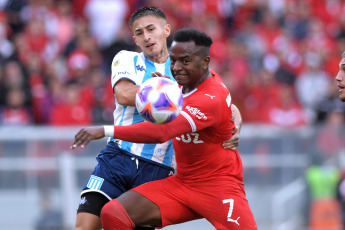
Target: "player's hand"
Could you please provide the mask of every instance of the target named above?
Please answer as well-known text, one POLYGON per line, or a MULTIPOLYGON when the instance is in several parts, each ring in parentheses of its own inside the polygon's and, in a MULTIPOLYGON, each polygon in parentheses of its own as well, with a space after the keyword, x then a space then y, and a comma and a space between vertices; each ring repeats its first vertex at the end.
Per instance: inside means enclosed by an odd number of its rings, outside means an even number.
POLYGON ((72 150, 80 146, 83 148, 87 146, 88 145, 90 141, 100 139, 104 137, 105 135, 103 126, 96 126, 94 127, 90 127, 82 128, 75 136, 75 140, 71 147, 69 148, 72 150))
POLYGON ((166 75, 162 75, 161 73, 156 71, 157 72, 152 72, 152 77, 162 77, 170 79, 170 77, 166 75))
POLYGON ((233 136, 229 139, 223 142, 223 146, 225 149, 236 150, 237 146, 238 148, 240 136, 239 133, 240 133, 238 127, 235 127, 232 132, 233 136))

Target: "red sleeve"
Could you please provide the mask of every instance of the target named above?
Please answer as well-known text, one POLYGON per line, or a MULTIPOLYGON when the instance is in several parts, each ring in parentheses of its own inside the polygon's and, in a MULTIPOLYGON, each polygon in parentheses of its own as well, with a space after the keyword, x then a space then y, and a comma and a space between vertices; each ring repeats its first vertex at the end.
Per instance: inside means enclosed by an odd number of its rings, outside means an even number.
POLYGON ((143 122, 127 126, 114 126, 114 138, 132 142, 137 143, 162 143, 167 141, 175 137, 186 133, 190 133, 192 130, 190 123, 180 114, 176 119, 169 123, 165 124, 158 125, 156 124, 152 124, 148 122, 143 122))

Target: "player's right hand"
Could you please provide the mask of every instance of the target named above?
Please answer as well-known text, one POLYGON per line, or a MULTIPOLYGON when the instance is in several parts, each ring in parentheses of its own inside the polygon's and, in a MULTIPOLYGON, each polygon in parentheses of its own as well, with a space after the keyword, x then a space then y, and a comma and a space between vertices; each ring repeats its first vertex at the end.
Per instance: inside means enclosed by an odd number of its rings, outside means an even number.
POLYGON ((170 79, 170 77, 166 75, 162 75, 160 72, 156 71, 157 72, 152 72, 151 76, 152 74, 152 77, 162 77, 170 79))
POLYGON ((88 145, 90 141, 100 139, 104 137, 105 137, 104 128, 103 126, 93 126, 95 127, 90 127, 82 128, 75 136, 75 140, 71 147, 69 148, 72 150, 80 146, 83 148, 87 146, 88 145))
POLYGON ((233 136, 229 139, 223 142, 223 148, 225 149, 236 150, 239 144, 240 134, 239 136, 240 131, 238 127, 234 127, 234 129, 232 131, 233 136))

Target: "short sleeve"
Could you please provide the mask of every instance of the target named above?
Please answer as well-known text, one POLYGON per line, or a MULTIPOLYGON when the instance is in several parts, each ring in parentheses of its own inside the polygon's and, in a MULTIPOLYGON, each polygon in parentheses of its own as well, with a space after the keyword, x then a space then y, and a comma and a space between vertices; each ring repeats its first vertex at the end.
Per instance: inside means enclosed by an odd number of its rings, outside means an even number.
POLYGON ((111 81, 113 89, 115 85, 120 79, 127 79, 131 81, 135 84, 136 84, 135 77, 135 67, 134 69, 135 64, 134 62, 136 57, 135 52, 123 51, 118 52, 113 59, 111 66, 111 81))

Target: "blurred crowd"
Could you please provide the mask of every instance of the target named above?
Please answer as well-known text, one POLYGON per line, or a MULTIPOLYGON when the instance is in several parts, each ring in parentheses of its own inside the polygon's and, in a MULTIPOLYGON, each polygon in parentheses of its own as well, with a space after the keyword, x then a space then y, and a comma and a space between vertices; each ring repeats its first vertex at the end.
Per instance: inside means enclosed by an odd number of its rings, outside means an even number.
POLYGON ((245 123, 262 123, 284 127, 294 127, 325 123, 336 125, 344 125, 345 105, 338 100, 337 87, 334 78, 337 74, 342 53, 345 49, 345 2, 340 0, 197 0, 61 0, 0 0, 0 125, 83 125, 113 123, 112 113, 115 105, 110 81, 112 57, 122 49, 138 51, 132 39, 132 35, 127 22, 132 12, 141 6, 152 5, 162 8, 167 14, 168 23, 172 25, 172 31, 182 27, 194 27, 209 33, 214 41, 211 51, 211 67, 222 76, 232 95, 233 101, 240 109, 245 123))

